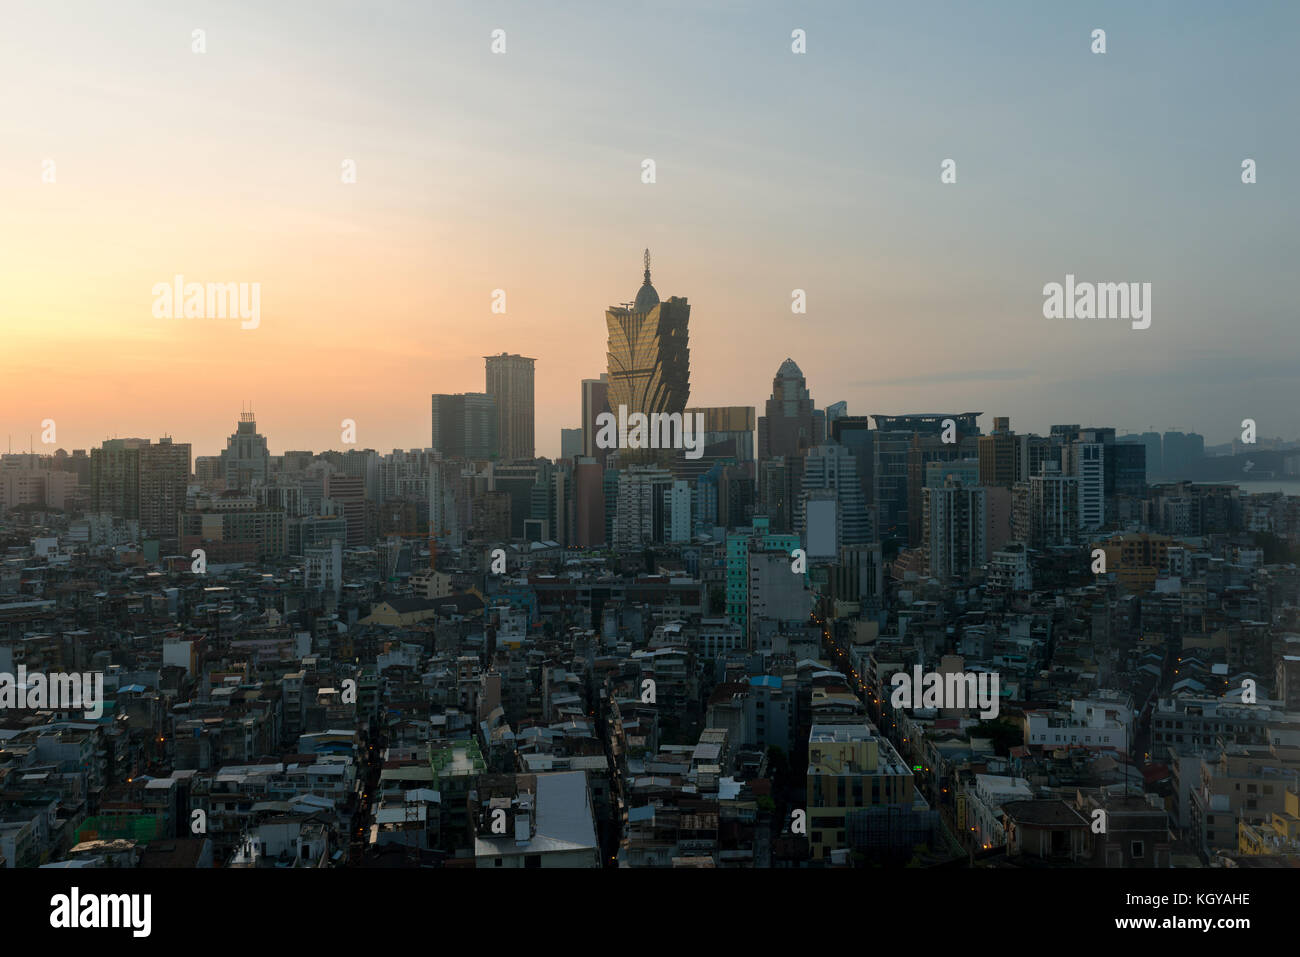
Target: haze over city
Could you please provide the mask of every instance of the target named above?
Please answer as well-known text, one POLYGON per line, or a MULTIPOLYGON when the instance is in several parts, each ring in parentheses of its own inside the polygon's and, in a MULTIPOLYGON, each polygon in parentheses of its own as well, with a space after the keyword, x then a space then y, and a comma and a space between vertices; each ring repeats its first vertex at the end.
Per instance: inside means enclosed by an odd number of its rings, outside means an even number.
POLYGON ((1293 297, 1295 190, 1287 187, 1300 103, 1287 65, 1300 15, 1289 5, 1100 4, 1073 11, 1024 4, 999 17, 959 3, 898 10, 835 2, 797 13, 812 56, 790 56, 791 13, 783 4, 669 3, 619 10, 584 4, 355 8, 339 3, 152 5, 147 19, 90 3, 12 8, 4 15, 0 80, 23 95, 7 98, 0 127, 0 329, 0 427, 18 451, 53 417, 60 446, 86 448, 112 436, 172 434, 204 455, 219 451, 243 402, 251 402, 274 450, 339 447, 340 420, 355 419, 360 448, 427 446, 429 394, 483 390, 482 356, 507 351, 536 357, 537 454, 558 455, 560 428, 578 427, 579 382, 606 369, 604 309, 636 295, 642 247, 651 246, 659 293, 690 299, 691 405, 762 405, 778 365, 792 355, 820 407, 844 399, 853 414, 976 409, 1030 432, 1060 421, 1203 432, 1208 443, 1228 442, 1251 416, 1264 437, 1300 434, 1293 297), (1152 326, 1044 319, 1042 287, 1071 273, 1083 280, 1152 283, 1152 326), (262 320, 255 330, 231 320, 153 318, 151 287, 180 273, 189 281, 261 283, 262 320), (1113 39, 1105 57, 1093 57, 1077 37, 1103 22, 1113 39), (492 56, 487 37, 507 24, 508 56, 492 56), (187 39, 197 25, 206 30, 207 52, 195 56, 187 39), (791 314, 793 289, 806 290, 808 314, 791 314), (1258 162, 1258 183, 1242 185, 1240 163, 1258 162), (491 313, 493 290, 507 291, 507 313, 491 313), (656 183, 640 182, 643 159, 656 160, 656 183), (956 183, 940 183, 940 163, 955 160, 956 183), (356 162, 356 183, 339 181, 343 161, 356 162))

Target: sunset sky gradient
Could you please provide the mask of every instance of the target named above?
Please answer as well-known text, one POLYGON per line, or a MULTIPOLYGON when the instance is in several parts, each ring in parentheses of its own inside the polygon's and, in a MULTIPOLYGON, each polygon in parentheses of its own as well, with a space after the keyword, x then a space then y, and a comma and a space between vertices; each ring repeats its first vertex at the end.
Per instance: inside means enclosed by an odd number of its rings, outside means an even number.
POLYGON ((647 245, 659 294, 690 299, 691 404, 762 406, 781 360, 795 358, 819 407, 846 399, 851 414, 979 410, 1041 433, 1053 422, 1196 431, 1225 442, 1252 416, 1262 437, 1300 435, 1300 334, 1295 287, 1300 98, 1294 78, 1300 6, 1286 3, 1023 3, 738 3, 12 3, 0 18, 0 429, 18 452, 53 417, 61 448, 90 448, 108 436, 173 437, 215 455, 248 400, 273 450, 341 448, 339 421, 356 419, 358 446, 385 451, 429 445, 429 393, 484 390, 483 355, 507 351, 536 357, 537 454, 558 455, 560 428, 579 425, 579 381, 605 371, 604 308, 634 298, 647 245), (1084 281, 1153 283, 1153 324, 1044 320, 1042 287, 1069 273, 1084 281), (261 326, 244 331, 237 320, 153 319, 151 288, 180 272, 191 282, 261 282, 261 326), (790 314, 792 289, 807 290, 808 315, 790 314), (1242 158, 1258 161, 1258 184, 1240 183, 1242 158), (1107 54, 1089 52, 1092 28, 1107 29, 1107 54), (640 183, 641 160, 656 159, 658 183, 640 183), (790 53, 793 28, 807 30, 808 53, 790 53), (493 289, 507 290, 508 314, 490 313, 493 289), (507 31, 507 54, 489 52, 492 29, 507 31), (939 183, 940 162, 956 160, 957 184, 939 183), (344 159, 357 161, 357 184, 339 182, 344 159), (206 30, 207 53, 190 52, 195 28, 206 30), (57 183, 41 183, 43 160, 56 161, 57 183))

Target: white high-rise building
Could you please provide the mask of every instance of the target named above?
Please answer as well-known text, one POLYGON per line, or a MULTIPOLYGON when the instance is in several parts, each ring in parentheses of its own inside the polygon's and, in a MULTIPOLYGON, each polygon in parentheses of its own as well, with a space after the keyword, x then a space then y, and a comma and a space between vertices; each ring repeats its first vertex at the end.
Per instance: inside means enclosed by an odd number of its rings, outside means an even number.
POLYGON ((1078 510, 1079 528, 1085 530, 1095 530, 1103 527, 1105 520, 1105 447, 1103 443, 1077 441, 1067 447, 1070 464, 1069 472, 1078 480, 1078 510))
POLYGON ((664 540, 670 543, 690 542, 692 525, 692 490, 689 482, 684 480, 675 480, 670 487, 664 490, 664 540))
POLYGON ((619 473, 613 534, 613 544, 617 547, 635 547, 654 540, 656 531, 655 516, 657 510, 662 516, 663 490, 673 485, 672 473, 666 469, 655 466, 630 466, 619 473), (659 508, 655 509, 657 495, 659 508))

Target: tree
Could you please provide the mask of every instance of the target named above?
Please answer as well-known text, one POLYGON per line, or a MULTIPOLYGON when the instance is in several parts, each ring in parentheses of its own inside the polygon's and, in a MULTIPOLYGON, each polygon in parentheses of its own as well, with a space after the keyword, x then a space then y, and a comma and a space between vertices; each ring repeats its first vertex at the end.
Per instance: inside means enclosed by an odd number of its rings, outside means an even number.
POLYGON ((996 754, 1000 756, 1006 756, 1011 748, 1023 743, 1024 737, 1023 727, 1019 724, 1005 718, 1001 718, 994 721, 986 721, 979 724, 970 731, 969 738, 988 738, 992 739, 996 754))

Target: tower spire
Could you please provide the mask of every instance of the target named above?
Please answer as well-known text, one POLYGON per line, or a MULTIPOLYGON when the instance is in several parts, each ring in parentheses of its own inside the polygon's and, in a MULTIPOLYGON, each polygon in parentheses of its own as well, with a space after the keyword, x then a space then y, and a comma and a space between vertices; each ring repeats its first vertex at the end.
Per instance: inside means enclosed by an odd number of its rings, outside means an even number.
POLYGON ((644 269, 644 284, 649 285, 650 283, 650 252, 648 248, 646 248, 643 255, 644 269))

